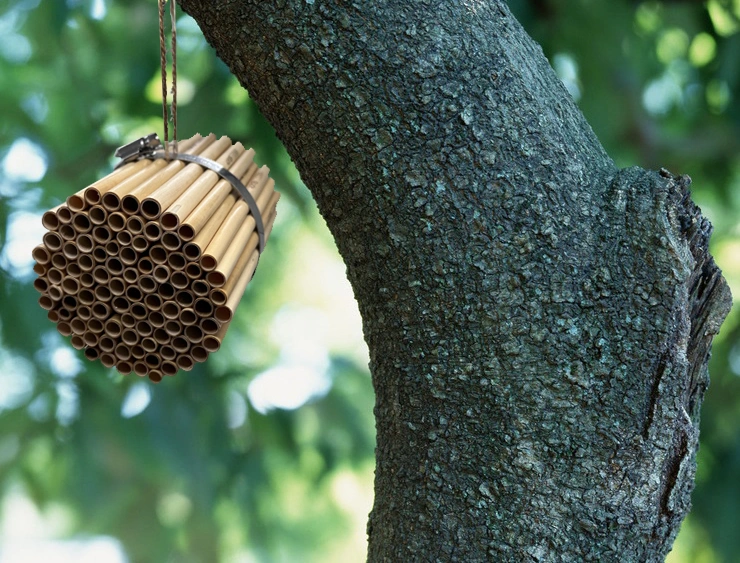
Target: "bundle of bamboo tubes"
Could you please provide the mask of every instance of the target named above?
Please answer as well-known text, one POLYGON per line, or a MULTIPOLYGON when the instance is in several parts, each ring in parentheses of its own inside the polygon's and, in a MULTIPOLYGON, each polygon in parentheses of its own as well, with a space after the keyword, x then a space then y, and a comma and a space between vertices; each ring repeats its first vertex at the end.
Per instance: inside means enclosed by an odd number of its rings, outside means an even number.
MULTIPOLYGON (((88 360, 99 360, 107 367, 115 367, 120 373, 147 376, 154 382, 191 368, 219 349, 235 310, 256 268, 260 250, 257 222, 244 199, 228 180, 194 162, 144 158, 123 164, 111 174, 69 197, 65 203, 43 214, 42 223, 47 230, 42 243, 33 250, 36 289, 42 294, 38 301, 62 335, 71 337, 72 346, 83 351, 88 360)), ((258 168, 253 161, 255 153, 223 136, 219 140, 212 134, 204 138, 198 135, 179 143, 179 154, 196 155, 217 163, 241 181, 255 201, 264 224, 265 241, 271 232, 279 196, 265 166, 258 168)))

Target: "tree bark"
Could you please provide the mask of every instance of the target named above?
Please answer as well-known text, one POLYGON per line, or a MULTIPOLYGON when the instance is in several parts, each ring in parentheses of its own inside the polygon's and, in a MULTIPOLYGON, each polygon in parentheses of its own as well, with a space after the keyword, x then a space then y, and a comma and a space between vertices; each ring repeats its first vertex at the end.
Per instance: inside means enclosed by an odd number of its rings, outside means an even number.
POLYGON ((700 402, 708 381, 706 366, 711 342, 730 306, 729 291, 706 248, 711 227, 688 198, 688 178, 637 169, 617 170, 540 51, 500 1, 386 0, 371 2, 328 0, 180 0, 180 5, 197 20, 209 42, 249 92, 285 144, 335 238, 362 314, 376 395, 377 455, 375 503, 368 526, 370 561, 663 561, 691 502, 700 402))

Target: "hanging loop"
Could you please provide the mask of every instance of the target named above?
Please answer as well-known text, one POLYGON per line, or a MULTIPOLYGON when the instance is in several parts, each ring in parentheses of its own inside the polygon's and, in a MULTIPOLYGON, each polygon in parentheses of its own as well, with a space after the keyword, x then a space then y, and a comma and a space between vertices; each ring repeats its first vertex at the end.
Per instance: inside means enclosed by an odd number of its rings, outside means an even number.
MULTIPOLYGON (((160 54, 161 79, 162 91, 163 126, 165 153, 165 158, 169 158, 169 126, 167 100, 168 96, 167 87, 167 68, 166 41, 164 21, 165 4, 167 0, 158 0, 159 24, 160 54)), ((170 0, 171 49, 172 65, 172 105, 170 110, 170 114, 173 124, 173 137, 174 153, 177 154, 177 65, 176 47, 177 45, 176 32, 176 0, 170 0)))

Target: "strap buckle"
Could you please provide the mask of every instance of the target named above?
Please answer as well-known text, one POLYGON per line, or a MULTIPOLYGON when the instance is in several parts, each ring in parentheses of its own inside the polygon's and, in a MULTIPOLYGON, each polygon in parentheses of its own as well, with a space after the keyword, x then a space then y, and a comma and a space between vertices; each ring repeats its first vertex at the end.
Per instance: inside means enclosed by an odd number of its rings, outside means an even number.
POLYGON ((155 132, 146 136, 118 148, 115 152, 115 156, 123 160, 119 165, 149 155, 163 145, 155 132))

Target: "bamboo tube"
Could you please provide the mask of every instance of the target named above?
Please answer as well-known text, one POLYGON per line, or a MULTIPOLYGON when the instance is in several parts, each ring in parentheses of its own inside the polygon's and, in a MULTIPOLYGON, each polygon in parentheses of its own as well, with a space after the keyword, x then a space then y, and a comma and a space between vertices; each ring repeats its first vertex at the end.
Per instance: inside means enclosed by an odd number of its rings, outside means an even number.
POLYGON ((104 332, 112 338, 119 338, 124 327, 121 323, 121 315, 113 315, 105 321, 104 326, 104 332))
POLYGON ((122 274, 124 269, 123 264, 115 254, 108 257, 105 262, 105 266, 108 272, 114 276, 118 276, 122 274))
POLYGON ((63 297, 62 302, 63 307, 71 312, 76 311, 78 304, 76 297, 72 295, 67 295, 63 297))
POLYGON ((167 163, 163 160, 156 160, 152 161, 147 161, 148 165, 118 184, 103 195, 101 201, 104 208, 110 212, 118 210, 121 205, 121 198, 127 195, 137 187, 160 171, 167 163))
POLYGON ((139 234, 143 234, 144 225, 144 221, 139 217, 135 215, 131 215, 127 220, 126 225, 126 230, 135 235, 139 234))
MULTIPOLYGON (((170 230, 178 229, 182 220, 186 219, 208 193, 220 180, 220 176, 212 170, 205 170, 189 187, 185 192, 170 205, 162 215, 161 220, 164 228, 170 230)), ((250 149, 251 154, 242 159, 239 165, 232 170, 231 165, 239 161, 242 154, 246 154, 243 145, 237 142, 234 146, 225 151, 216 162, 225 168, 229 169, 231 173, 238 177, 246 171, 254 158, 254 150, 250 149)))
POLYGON ((159 294, 162 298, 166 300, 174 298, 176 292, 174 287, 169 283, 162 283, 159 288, 159 294))
POLYGON ((191 349, 190 354, 196 362, 205 362, 209 356, 209 352, 202 346, 196 346, 191 349))
POLYGON ((132 356, 136 359, 140 360, 143 359, 146 354, 145 350, 138 344, 136 344, 131 347, 132 356))
POLYGON ((115 349, 116 344, 115 340, 106 335, 99 336, 99 346, 102 351, 110 353, 115 349))
POLYGON ((68 264, 67 269, 67 274, 72 277, 77 278, 82 274, 82 271, 77 262, 72 262, 68 264))
POLYGON ((154 269, 152 275, 155 280, 159 283, 162 284, 166 282, 170 279, 170 269, 166 265, 158 264, 154 269))
POLYGON ((111 231, 107 226, 101 225, 93 229, 93 239, 96 243, 101 245, 106 244, 110 240, 112 236, 111 231))
POLYGON ((68 207, 64 206, 60 206, 56 212, 56 216, 61 224, 71 224, 73 217, 73 213, 68 207))
MULTIPOLYGON (((157 351, 158 346, 157 342, 153 338, 149 337, 145 337, 141 339, 140 343, 143 349, 150 354, 152 354, 157 351)), ((146 361, 146 356, 145 359, 146 361)))
POLYGON ((80 285, 77 279, 67 276, 62 280, 61 285, 62 289, 69 295, 73 295, 77 294, 80 289, 80 285))
POLYGON ((198 317, 195 312, 193 308, 186 308, 181 310, 179 319, 182 324, 187 327, 188 326, 196 324, 198 320, 198 317))
POLYGON ((149 369, 147 365, 141 360, 137 360, 133 366, 135 374, 141 377, 145 376, 149 373, 149 369))
POLYGON ((127 246, 121 249, 119 254, 119 258, 122 263, 130 268, 124 268, 124 272, 129 269, 130 269, 136 272, 136 269, 132 267, 136 263, 138 259, 138 255, 137 251, 132 248, 127 246))
POLYGON ((123 375, 127 375, 131 373, 133 369, 133 364, 129 361, 120 361, 116 363, 116 370, 123 375))
POLYGON ((99 284, 107 284, 110 278, 110 275, 108 271, 103 265, 95 267, 92 273, 94 280, 99 284))
POLYGON ((94 205, 89 211, 89 215, 91 222, 95 225, 101 225, 106 223, 108 214, 105 208, 101 205, 94 205))
POLYGON ((144 275, 139 278, 137 283, 140 290, 145 294, 153 293, 157 289, 157 284, 155 278, 150 275, 144 275))
POLYGON ((167 257, 167 263, 172 271, 180 271, 184 270, 187 263, 186 259, 184 254, 180 252, 171 252, 167 257))
POLYGON ((130 245, 133 238, 130 232, 126 231, 127 230, 122 230, 116 234, 116 240, 121 247, 125 247, 130 245))
POLYGON ((142 235, 136 235, 132 240, 132 247, 136 252, 142 253, 146 251, 149 247, 149 241, 142 235))
POLYGON ((55 232, 51 231, 44 234, 42 238, 43 244, 48 250, 48 251, 55 252, 59 251, 62 247, 63 241, 60 235, 55 232))
POLYGON ((227 331, 230 325, 230 322, 225 322, 227 323, 222 324, 217 333, 213 334, 206 335, 203 340, 203 346, 210 354, 219 350, 224 338, 227 331))
POLYGON ((203 280, 195 280, 192 284, 192 290, 195 295, 203 297, 209 295, 210 288, 208 284, 203 280))
POLYGON ((77 309, 77 314, 81 319, 85 320, 89 320, 92 316, 91 310, 88 306, 82 305, 80 305, 77 309))
POLYGON ((123 344, 118 344, 115 348, 114 353, 117 359, 121 361, 126 361, 130 359, 131 355, 130 349, 127 345, 123 344))
POLYGON ((47 293, 52 300, 56 302, 61 300, 64 295, 62 290, 60 286, 56 284, 49 286, 47 293))
MULTIPOLYGON (((173 376, 177 374, 178 368, 174 362, 170 361, 164 361, 161 365, 161 370, 163 375, 168 376, 173 376)), ((151 378, 151 373, 150 376, 151 378)))
POLYGON ((162 305, 162 299, 158 294, 154 293, 149 293, 151 294, 146 295, 144 299, 144 303, 148 310, 154 312, 160 310, 162 305))
POLYGON ((89 347, 94 347, 98 345, 99 338, 97 334, 87 330, 83 336, 83 340, 85 345, 89 347))
POLYGON ((184 327, 184 331, 185 335, 191 344, 198 344, 202 342, 205 335, 198 325, 191 325, 184 327))
POLYGON ((57 216, 57 211, 61 208, 66 205, 63 203, 54 208, 45 212, 42 217, 42 224, 47 230, 51 231, 55 231, 60 227, 60 222, 57 216))
MULTIPOLYGON (((204 198, 186 219, 184 223, 178 228, 178 234, 183 241, 190 241, 195 238, 210 220, 213 214, 219 209, 223 202, 232 192, 233 188, 229 182, 225 180, 221 180, 216 185, 204 198)), ((259 168, 255 164, 251 164, 240 180, 244 184, 248 183, 259 168)))
POLYGON ((202 274, 202 270, 198 264, 193 262, 186 265, 185 272, 188 278, 195 280, 200 278, 202 274))
POLYGON ((41 293, 45 293, 48 289, 49 285, 47 281, 43 278, 38 278, 34 280, 33 285, 36 290, 41 293))
POLYGON ((77 262, 79 266, 83 272, 89 272, 93 270, 95 263, 91 255, 83 254, 78 258, 77 262))
POLYGON ((170 320, 178 318, 180 313, 180 306, 177 302, 170 300, 163 302, 162 306, 161 311, 165 318, 170 320))
POLYGON ((51 311, 55 307, 55 303, 53 301, 48 295, 49 294, 45 294, 40 296, 38 302, 41 307, 47 311, 51 311))
POLYGON ((65 307, 64 307, 54 310, 58 313, 59 320, 63 321, 68 322, 72 319, 72 312, 65 307))
POLYGON ((93 292, 89 289, 85 288, 86 289, 81 289, 78 293, 78 300, 83 304, 88 305, 92 305, 95 301, 95 297, 93 292))
MULTIPOLYGON (((231 214, 226 220, 202 255, 200 265, 205 271, 211 271, 218 267, 220 262, 225 262, 221 269, 221 274, 214 274, 213 278, 219 280, 219 285, 223 284, 238 260, 240 250, 247 242, 250 236, 256 227, 256 222, 251 213, 242 223, 232 226, 227 221, 234 219, 231 214), (221 237, 228 238, 225 242, 221 237)), ((260 214, 264 216, 270 205, 276 205, 279 194, 272 200, 274 181, 270 179, 261 190, 256 202, 260 214)), ((208 276, 208 281, 214 284, 208 276)))
POLYGON ((96 348, 87 348, 84 353, 85 357, 89 360, 93 361, 99 357, 99 353, 96 348))
POLYGON ((119 183, 147 166, 148 162, 145 159, 125 164, 107 176, 94 183, 75 195, 84 199, 85 207, 99 204, 103 195, 119 183))
POLYGON ((193 305, 194 301, 194 296, 192 292, 185 290, 181 290, 176 293, 175 297, 175 301, 183 308, 189 307, 193 305))
MULTIPOLYGON (((102 321, 107 319, 111 313, 111 308, 104 302, 95 302, 91 308, 92 316, 102 321)), ((100 288, 96 288, 96 290, 100 288)))
POLYGON ((126 313, 129 309, 130 305, 128 301, 125 297, 119 296, 115 296, 111 301, 111 306, 113 310, 117 313, 122 314, 126 313))
POLYGON ((40 276, 44 276, 49 268, 45 265, 35 263, 33 267, 33 272, 40 276))
POLYGON ((153 369, 148 372, 148 377, 152 383, 157 383, 161 382, 162 378, 162 373, 158 370, 153 369))
MULTIPOLYGON (((154 219, 158 218, 162 210, 168 208, 193 182, 199 176, 203 173, 203 167, 195 163, 188 163, 185 167, 141 202, 140 210, 143 216, 149 219, 154 219)), ((229 137, 222 137, 216 141, 211 143, 199 153, 201 157, 213 160, 222 154, 231 143, 229 137)), ((215 136, 211 135, 206 138, 215 140, 215 136)))
POLYGON ((163 327, 166 323, 166 319, 161 312, 161 304, 160 306, 160 310, 153 311, 149 316, 149 321, 154 327, 159 328, 163 327))
POLYGON ((137 332, 131 328, 125 328, 121 334, 121 340, 126 344, 133 347, 139 343, 139 336, 137 332))
POLYGON ((72 330, 69 324, 69 323, 62 321, 57 324, 57 329, 59 333, 66 337, 66 336, 70 336, 72 334, 72 330))
POLYGON ((105 246, 98 245, 93 248, 92 255, 93 259, 96 264, 100 264, 104 263, 108 256, 105 250, 105 246))
POLYGON ((72 335, 72 336, 70 341, 72 346, 77 350, 83 350, 85 346, 84 340, 83 340, 82 336, 76 334, 72 335))
MULTIPOLYGON (((225 283, 222 287, 213 289, 209 295, 213 303, 217 305, 225 305, 229 295, 231 294, 253 252, 249 245, 243 248, 242 253, 239 259, 225 283)), ((266 228, 265 236, 267 239, 269 229, 274 221, 276 215, 274 209, 268 221, 266 228)))
POLYGON ((110 212, 107 218, 107 224, 111 231, 116 233, 124 229, 126 224, 127 220, 125 215, 119 211, 110 212))
POLYGON ((171 273, 170 279, 170 283, 177 289, 185 289, 190 285, 190 281, 186 275, 181 271, 176 271, 171 273))
POLYGON ((100 359, 101 363, 107 368, 113 368, 116 364, 116 359, 114 355, 110 353, 101 354, 100 359))
POLYGON ((56 253, 51 256, 51 264, 54 269, 61 270, 65 270, 68 265, 68 261, 66 257, 63 253, 56 253))
MULTIPOLYGON (((170 335, 162 328, 156 328, 153 332, 152 338, 160 345, 165 345, 169 343, 171 339, 170 335)), ((164 356, 160 351, 160 355, 164 356)))
POLYGON ((87 234, 82 234, 77 237, 76 244, 79 251, 83 253, 89 253, 93 250, 95 243, 91 236, 87 234))
POLYGON ((73 215, 72 221, 72 225, 75 230, 79 233, 89 233, 92 229, 93 225, 88 215, 82 212, 78 212, 73 215))
MULTIPOLYGON (((227 195, 218 208, 211 216, 207 223, 203 227, 194 238, 183 247, 183 251, 187 258, 191 260, 196 260, 200 258, 202 250, 206 248, 227 217, 234 206, 238 203, 234 195, 227 195)), ((243 206, 246 207, 246 202, 243 206)))
POLYGON ((72 332, 76 335, 81 336, 85 333, 86 329, 86 323, 82 319, 75 317, 69 322, 72 332))
POLYGON ((127 328, 134 328, 136 325, 136 318, 130 313, 123 313, 121 316, 121 324, 127 328))
POLYGON ((151 260, 156 264, 165 264, 167 261, 167 251, 163 246, 159 245, 155 245, 150 248, 149 255, 151 260))
MULTIPOLYGON (((94 294, 95 298, 101 302, 106 302, 111 300, 113 296, 108 287, 104 285, 100 285, 95 287, 94 294)), ((101 305, 104 303, 100 303, 101 305)))
POLYGON ((113 296, 118 297, 124 295, 126 287, 125 283, 122 277, 112 277, 109 282, 109 288, 113 296))
POLYGON ((32 252, 32 256, 37 263, 44 265, 48 264, 51 260, 51 254, 47 248, 43 245, 39 245, 34 248, 32 252))
POLYGON ((247 285, 250 281, 256 267, 259 254, 256 249, 250 257, 245 268, 233 289, 233 291, 229 296, 226 304, 217 308, 215 314, 215 318, 222 323, 230 321, 237 306, 243 295, 247 285))
POLYGON ((194 364, 193 359, 186 355, 179 355, 176 362, 178 368, 185 371, 189 371, 193 368, 194 364))
POLYGON ((94 317, 89 319, 87 325, 87 329, 91 332, 98 335, 99 339, 104 331, 104 323, 99 319, 94 317))
POLYGON ((52 285, 59 285, 64 277, 63 271, 61 269, 54 267, 49 270, 47 274, 48 281, 52 285))
POLYGON ((160 350, 160 354, 164 360, 170 361, 174 361, 178 356, 177 352, 172 346, 168 345, 164 345, 160 350))
MULTIPOLYGON (((180 322, 175 320, 170 320, 165 323, 164 330, 170 335, 175 338, 179 337, 182 333, 182 326, 180 322)), ((174 345, 174 338, 173 340, 173 347, 174 345)))
POLYGON ((73 227, 68 224, 63 224, 59 227, 58 231, 62 238, 66 241, 70 241, 75 239, 77 234, 73 227))
POLYGON ((154 221, 150 221, 145 224, 144 229, 144 235, 149 241, 154 242, 159 241, 162 235, 162 231, 160 226, 158 222, 154 221))
POLYGON ((220 328, 220 324, 212 318, 204 318, 200 321, 199 325, 205 334, 216 334, 220 328))
POLYGON ((65 257, 70 260, 74 260, 79 256, 79 251, 76 245, 72 242, 68 242, 63 245, 62 251, 65 257))
POLYGON ((153 332, 153 328, 151 324, 146 321, 139 321, 136 326, 136 330, 140 336, 150 336, 153 332))
POLYGON ((174 232, 169 231, 163 233, 161 240, 162 244, 167 250, 172 251, 177 251, 182 244, 180 237, 174 232))
POLYGON ((92 288, 95 284, 94 279, 90 271, 84 271, 80 276, 80 283, 83 287, 88 289, 92 288))
POLYGON ((178 336, 172 340, 172 347, 178 352, 182 354, 188 351, 190 347, 190 343, 186 339, 181 336, 178 336))

